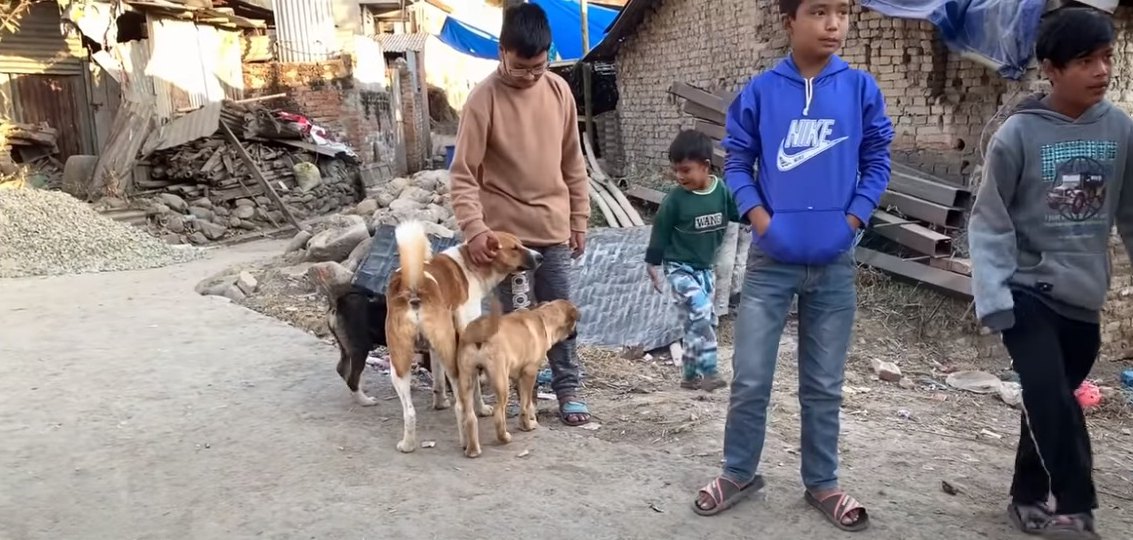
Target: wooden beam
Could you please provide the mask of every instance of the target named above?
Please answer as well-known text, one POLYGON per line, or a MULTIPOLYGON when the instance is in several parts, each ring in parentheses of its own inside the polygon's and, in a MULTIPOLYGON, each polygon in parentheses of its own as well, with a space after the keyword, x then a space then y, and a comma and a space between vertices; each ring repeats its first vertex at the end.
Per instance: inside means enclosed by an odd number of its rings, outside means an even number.
POLYGON ((221 122, 220 128, 225 137, 235 148, 239 156, 253 176, 264 189, 269 198, 278 206, 287 220, 299 230, 304 230, 302 226, 285 204, 263 174, 247 151, 227 125, 221 122))
POLYGON ((630 197, 657 205, 661 204, 665 196, 665 193, 651 188, 631 184, 629 188, 624 193, 629 197, 630 197))
POLYGON ((698 118, 695 123, 694 129, 708 136, 718 142, 723 140, 726 135, 726 130, 724 126, 717 124, 698 118))
POLYGON ((688 84, 679 82, 673 82, 669 89, 669 92, 688 101, 718 112, 721 116, 725 114, 728 106, 722 98, 688 84))
POLYGON ((919 253, 935 257, 946 257, 952 255, 952 239, 948 236, 914 223, 909 222, 889 213, 880 210, 875 212, 871 218, 872 231, 882 236, 894 241, 919 253))
POLYGON ((724 125, 726 121, 726 113, 690 100, 687 100, 682 108, 684 112, 696 118, 710 121, 719 125, 724 125))
POLYGON ((959 228, 962 224, 963 211, 959 208, 946 206, 921 199, 908 195, 887 190, 882 196, 881 205, 883 209, 895 208, 903 215, 938 225, 959 228))

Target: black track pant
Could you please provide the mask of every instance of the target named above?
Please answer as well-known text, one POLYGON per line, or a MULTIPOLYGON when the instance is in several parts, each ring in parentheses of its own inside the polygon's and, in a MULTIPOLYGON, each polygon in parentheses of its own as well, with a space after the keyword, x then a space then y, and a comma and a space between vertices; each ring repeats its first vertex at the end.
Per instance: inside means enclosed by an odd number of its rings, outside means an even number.
POLYGON ((1097 498, 1092 476, 1093 463, 1091 445, 1083 413, 1073 393, 1087 377, 1099 352, 1100 329, 1098 324, 1078 321, 1064 317, 1030 294, 1018 292, 1014 293, 1016 325, 1003 333, 1003 340, 1022 385, 1024 410, 1011 493, 1013 501, 1022 504, 1045 503, 1053 493, 1059 514, 1088 513, 1097 508, 1097 498))

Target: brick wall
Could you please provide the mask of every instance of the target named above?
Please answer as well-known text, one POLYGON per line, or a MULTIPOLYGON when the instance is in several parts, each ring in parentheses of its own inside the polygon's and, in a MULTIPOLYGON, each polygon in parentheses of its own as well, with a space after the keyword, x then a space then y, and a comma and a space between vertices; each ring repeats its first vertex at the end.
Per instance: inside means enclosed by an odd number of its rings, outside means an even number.
MULTIPOLYGON (((679 113, 681 101, 666 93, 670 83, 677 80, 708 89, 738 90, 756 73, 772 66, 786 53, 787 41, 775 0, 715 0, 708 2, 664 1, 625 42, 617 59, 621 130, 628 173, 648 174, 665 165, 664 153, 676 130, 693 125, 691 119, 679 113)), ((897 133, 892 150, 896 158, 953 181, 963 181, 979 161, 980 140, 985 124, 1004 103, 1009 103, 1039 86, 1033 73, 1021 83, 1005 80, 984 66, 949 53, 937 39, 930 23, 886 18, 856 7, 842 57, 855 67, 870 71, 878 79, 897 133)), ((1118 77, 1110 97, 1127 110, 1133 111, 1133 77, 1118 77)), ((1133 32, 1133 11, 1122 7, 1116 15, 1122 41, 1133 32)), ((1133 69, 1133 50, 1120 46, 1116 64, 1133 69)))
MULTIPOLYGON (((667 166, 665 153, 673 135, 681 128, 692 127, 692 119, 679 113, 683 101, 666 93, 672 81, 682 81, 708 90, 741 88, 756 73, 772 66, 786 53, 787 41, 775 0, 713 0, 709 2, 667 0, 647 16, 636 32, 627 38, 618 56, 619 122, 626 172, 644 181, 663 178, 655 173, 667 166)), ((949 53, 939 42, 930 23, 891 19, 856 7, 842 57, 852 65, 873 73, 886 97, 887 109, 895 125, 894 158, 950 180, 962 183, 980 161, 981 133, 997 110, 1042 86, 1033 72, 1019 82, 1005 80, 982 65, 949 53)), ((1114 282, 1103 325, 1104 353, 1110 357, 1133 357, 1133 273, 1123 248, 1114 247, 1114 282)), ((1108 97, 1128 112, 1133 108, 1133 9, 1120 8, 1115 16, 1120 40, 1114 64, 1118 73, 1108 97)))
POLYGON ((306 116, 314 123, 329 130, 333 135, 352 147, 364 163, 394 161, 399 150, 397 143, 399 139, 392 100, 389 92, 365 90, 354 85, 349 61, 334 60, 320 63, 244 63, 244 86, 248 97, 285 93, 280 107, 306 116))

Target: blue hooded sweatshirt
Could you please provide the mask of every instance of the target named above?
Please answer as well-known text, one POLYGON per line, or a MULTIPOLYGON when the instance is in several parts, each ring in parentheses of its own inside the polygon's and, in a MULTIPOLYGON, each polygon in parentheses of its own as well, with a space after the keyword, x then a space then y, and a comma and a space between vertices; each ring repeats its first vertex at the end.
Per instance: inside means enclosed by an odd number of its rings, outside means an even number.
POLYGON ((745 222, 751 209, 761 206, 773 217, 765 234, 753 236, 753 243, 774 261, 790 264, 822 265, 831 263, 853 246, 856 233, 847 222, 847 215, 855 216, 867 226, 890 179, 889 147, 894 134, 879 87, 869 74, 851 68, 836 55, 816 78, 804 79, 790 57, 753 79, 734 101, 727 112, 725 147, 725 182, 734 195, 740 215, 745 222))

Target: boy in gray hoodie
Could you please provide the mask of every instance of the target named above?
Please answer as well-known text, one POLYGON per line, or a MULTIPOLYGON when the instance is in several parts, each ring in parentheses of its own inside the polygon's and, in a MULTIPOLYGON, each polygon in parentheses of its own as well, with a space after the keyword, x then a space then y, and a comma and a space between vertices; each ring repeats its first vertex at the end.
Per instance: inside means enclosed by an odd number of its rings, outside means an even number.
POLYGON ((1021 531, 1059 538, 1097 538, 1093 515, 1098 501, 1092 479, 1092 454, 1085 419, 1073 393, 1089 374, 1100 349, 1099 316, 1111 281, 1108 242, 1115 223, 1128 251, 1133 257, 1133 164, 1128 161, 1133 143, 1133 120, 1104 99, 1111 75, 1114 36, 1113 23, 1104 13, 1088 8, 1065 8, 1048 15, 1040 30, 1035 54, 1052 85, 1051 94, 1028 99, 1019 106, 994 136, 988 148, 983 178, 968 227, 977 315, 985 326, 1001 334, 1022 384, 1024 409, 1008 515, 1021 531), (1058 508, 1047 507, 1052 494, 1058 508))

